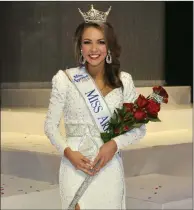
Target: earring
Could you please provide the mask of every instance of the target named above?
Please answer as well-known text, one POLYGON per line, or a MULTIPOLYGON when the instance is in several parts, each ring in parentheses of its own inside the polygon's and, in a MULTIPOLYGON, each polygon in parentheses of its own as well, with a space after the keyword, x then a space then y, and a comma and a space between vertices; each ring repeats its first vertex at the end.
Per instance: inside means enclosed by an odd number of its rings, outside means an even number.
POLYGON ((109 49, 108 52, 108 53, 106 57, 106 62, 109 64, 113 63, 112 62, 112 57, 109 49))
POLYGON ((81 49, 81 54, 79 59, 79 63, 83 65, 87 62, 86 61, 84 57, 83 56, 82 51, 81 49))

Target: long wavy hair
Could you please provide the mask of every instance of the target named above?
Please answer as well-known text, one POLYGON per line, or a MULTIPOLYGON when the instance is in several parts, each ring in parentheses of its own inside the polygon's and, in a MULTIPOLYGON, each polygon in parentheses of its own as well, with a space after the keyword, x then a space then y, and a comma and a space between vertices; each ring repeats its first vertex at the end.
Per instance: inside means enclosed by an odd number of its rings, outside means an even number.
POLYGON ((121 49, 120 45, 119 45, 113 28, 111 24, 107 22, 102 24, 92 23, 86 23, 84 22, 79 25, 76 30, 74 35, 75 51, 75 55, 76 59, 80 66, 80 60, 81 52, 80 54, 81 49, 82 37, 84 30, 89 27, 93 27, 98 29, 102 31, 104 33, 107 50, 109 49, 111 53, 112 59, 112 63, 110 64, 105 63, 105 72, 104 76, 105 84, 110 86, 113 88, 123 87, 123 85, 120 79, 120 63, 119 58, 121 53, 121 49))

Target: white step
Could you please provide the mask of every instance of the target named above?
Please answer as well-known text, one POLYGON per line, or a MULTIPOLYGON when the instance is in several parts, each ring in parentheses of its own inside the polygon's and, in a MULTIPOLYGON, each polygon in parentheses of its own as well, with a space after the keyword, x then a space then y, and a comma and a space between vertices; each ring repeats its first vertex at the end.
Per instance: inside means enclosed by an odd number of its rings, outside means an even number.
MULTIPOLYGON (((58 178, 58 170, 60 162, 60 157, 54 146, 51 145, 49 141, 45 137, 33 136, 18 135, 14 133, 9 134, 2 133, 1 139, 2 155, 2 161, 1 165, 2 173, 11 174, 17 174, 27 178, 30 177, 36 179, 44 180, 57 182, 58 178), (22 165, 20 164, 21 160, 27 160, 22 165)), ((166 144, 162 143, 155 146, 154 138, 148 145, 143 145, 143 141, 136 145, 132 145, 122 151, 123 160, 126 177, 130 177, 135 176, 152 173, 159 173, 171 175, 184 176, 191 176, 192 172, 192 139, 188 142, 184 142, 186 139, 180 139, 177 143, 175 134, 172 143, 164 134, 162 138, 167 138, 166 144)))
MULTIPOLYGON (((35 135, 44 135, 44 123, 46 115, 47 109, 26 109, 20 108, 22 109, 3 109, 1 112, 1 117, 2 121, 1 126, 1 132, 8 132, 25 133, 35 135)), ((149 132, 171 131, 173 130, 187 129, 192 130, 192 105, 163 105, 161 110, 159 114, 159 118, 160 118, 162 122, 151 122, 146 125, 148 133, 149 132)), ((64 128, 64 123, 62 119, 60 127, 62 133, 65 133, 64 128)))

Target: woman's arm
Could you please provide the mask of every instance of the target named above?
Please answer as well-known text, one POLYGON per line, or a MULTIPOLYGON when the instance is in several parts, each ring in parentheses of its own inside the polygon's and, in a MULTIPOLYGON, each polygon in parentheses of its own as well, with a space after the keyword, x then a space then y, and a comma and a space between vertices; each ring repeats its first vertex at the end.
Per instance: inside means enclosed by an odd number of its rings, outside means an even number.
MULTIPOLYGON (((117 146, 117 152, 121 149, 122 149, 128 146, 128 145, 136 143, 145 136, 146 132, 146 128, 144 123, 140 128, 135 128, 128 132, 119 136, 115 137, 113 140, 116 142, 117 146)), ((135 88, 134 83, 130 74, 123 72, 122 79, 124 87, 124 103, 130 103, 135 101, 138 96, 137 92, 135 88)))
POLYGON ((67 80, 66 76, 62 70, 59 70, 56 75, 53 76, 52 81, 52 90, 51 92, 50 101, 46 117, 44 126, 44 130, 46 135, 62 156, 64 155, 64 150, 68 147, 65 136, 62 136, 59 129, 59 126, 65 104, 66 93, 66 89, 68 80, 67 80))

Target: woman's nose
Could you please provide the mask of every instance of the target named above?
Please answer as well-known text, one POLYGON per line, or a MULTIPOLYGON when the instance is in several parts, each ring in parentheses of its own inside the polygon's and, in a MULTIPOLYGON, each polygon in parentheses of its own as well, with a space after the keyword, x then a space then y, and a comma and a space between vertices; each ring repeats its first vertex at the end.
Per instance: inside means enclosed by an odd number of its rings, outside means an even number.
POLYGON ((98 49, 96 44, 92 44, 91 49, 92 52, 98 51, 96 50, 98 49))

